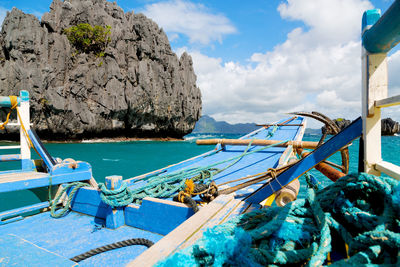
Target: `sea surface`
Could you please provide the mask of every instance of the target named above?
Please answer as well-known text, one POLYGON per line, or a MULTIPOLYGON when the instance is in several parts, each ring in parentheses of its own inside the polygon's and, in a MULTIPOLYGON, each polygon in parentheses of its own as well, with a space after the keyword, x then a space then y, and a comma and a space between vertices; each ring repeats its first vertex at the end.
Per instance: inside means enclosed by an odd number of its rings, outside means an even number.
MULTIPOLYGON (((70 158, 89 162, 92 166, 93 172, 93 177, 99 182, 103 182, 105 177, 111 175, 121 175, 125 179, 149 172, 203 153, 214 148, 214 146, 199 146, 194 142, 198 139, 207 138, 237 138, 241 135, 225 134, 191 134, 186 136, 184 141, 141 141, 106 143, 46 143, 45 146, 53 157, 70 158)), ((7 210, 38 202, 38 198, 31 191, 26 190, 22 191, 5 193, 0 193, 0 211, 7 210)), ((384 160, 400 165, 400 136, 384 136, 382 139, 382 154, 384 160)), ((358 157, 359 143, 357 139, 349 148, 350 154, 350 172, 357 172, 358 164, 358 157)), ((331 182, 317 171, 312 170, 311 174, 318 179, 322 186, 328 186, 331 182)), ((19 165, 14 162, 0 164, 0 171, 7 170, 18 169, 19 165)), ((321 135, 312 135, 306 134, 303 139, 306 141, 318 141, 321 135)), ((300 180, 302 185, 300 193, 300 197, 304 197, 306 184, 303 176, 300 180)), ((340 164, 340 154, 336 153, 329 160, 340 164)), ((32 151, 32 158, 38 158, 33 150, 32 151)), ((18 151, 13 151, 7 150, 7 153, 18 153, 18 151)), ((3 149, 0 154, 4 154, 3 149)))

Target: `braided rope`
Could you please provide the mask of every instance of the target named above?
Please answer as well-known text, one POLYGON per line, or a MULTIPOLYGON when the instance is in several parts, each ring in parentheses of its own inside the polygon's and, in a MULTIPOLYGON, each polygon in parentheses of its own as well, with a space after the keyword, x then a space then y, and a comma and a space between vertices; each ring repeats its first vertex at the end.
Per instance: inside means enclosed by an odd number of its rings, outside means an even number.
POLYGON ((112 207, 122 207, 128 205, 132 202, 134 197, 130 190, 127 186, 126 182, 123 181, 121 187, 113 190, 107 189, 104 183, 100 183, 99 186, 101 192, 100 196, 103 202, 108 205, 112 207))
POLYGON ((50 202, 51 210, 51 216, 54 218, 59 218, 65 215, 70 207, 71 203, 76 192, 79 188, 87 186, 91 186, 89 184, 80 182, 74 182, 67 185, 59 192, 55 198, 51 204, 50 202), (56 212, 56 208, 59 201, 63 194, 71 187, 74 187, 71 191, 68 197, 68 200, 65 206, 57 213, 56 212))
POLYGON ((197 167, 180 170, 166 175, 152 176, 147 179, 147 183, 140 187, 131 190, 134 199, 133 202, 139 204, 144 197, 151 196, 149 197, 167 198, 172 196, 184 189, 186 180, 190 179, 194 182, 204 183, 210 181, 213 177, 236 164, 244 157, 264 150, 273 147, 277 146, 288 141, 286 140, 278 143, 263 147, 250 151, 248 150, 251 148, 252 142, 251 141, 242 154, 234 157, 210 164, 206 166, 197 167), (214 167, 224 164, 230 162, 231 163, 220 169, 214 167))
POLYGON ((71 260, 75 262, 79 262, 96 255, 105 252, 119 248, 135 245, 142 245, 147 247, 151 247, 154 243, 151 241, 147 239, 141 238, 133 238, 135 239, 130 239, 122 241, 117 242, 103 246, 96 248, 76 256, 70 259, 71 260))
POLYGON ((311 187, 307 192, 307 199, 300 199, 282 207, 274 207, 254 211, 234 218, 228 222, 217 226, 205 232, 203 238, 197 241, 193 246, 175 254, 161 262, 156 266, 170 266, 180 262, 180 266, 203 265, 232 266, 245 265, 256 266, 260 265, 293 264, 297 266, 321 266, 325 264, 329 254, 332 250, 331 242, 333 237, 339 235, 348 246, 348 258, 344 255, 344 259, 335 262, 331 265, 342 266, 372 264, 386 264, 399 265, 400 239, 400 183, 392 178, 378 177, 366 174, 362 174, 358 176, 350 175, 340 178, 337 182, 317 191, 311 187))

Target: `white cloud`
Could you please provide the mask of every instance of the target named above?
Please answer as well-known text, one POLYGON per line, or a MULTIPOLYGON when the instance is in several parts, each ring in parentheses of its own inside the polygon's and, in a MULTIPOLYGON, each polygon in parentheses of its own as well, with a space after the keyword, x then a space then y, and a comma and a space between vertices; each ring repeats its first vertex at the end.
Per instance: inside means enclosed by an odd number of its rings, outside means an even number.
MULTIPOLYGON (((388 88, 388 95, 389 97, 397 95, 400 95, 400 75, 399 77, 400 69, 400 50, 397 50, 396 52, 391 55, 388 59, 388 77, 389 81, 388 88)), ((398 121, 400 121, 400 106, 393 106, 388 108, 382 109, 382 117, 387 118, 385 117, 390 117, 398 121)))
POLYGON ((1 29, 3 22, 6 16, 6 14, 8 10, 2 7, 0 7, 0 29, 1 29))
MULTIPOLYGON (((361 56, 360 29, 361 19, 363 11, 372 8, 370 2, 363 0, 329 0, 324 1, 304 0, 289 0, 279 6, 278 10, 284 19, 301 20, 306 24, 308 28, 296 28, 289 33, 286 41, 278 45, 271 51, 253 54, 248 65, 232 62, 223 63, 221 59, 208 57, 197 51, 189 51, 193 58, 194 66, 198 79, 198 85, 202 91, 203 101, 203 113, 231 122, 270 122, 282 118, 283 113, 299 110, 308 111, 316 110, 325 113, 332 118, 343 117, 353 119, 361 115, 361 56)), ((400 72, 400 52, 392 55, 391 65, 400 72), (397 57, 397 64, 393 63, 397 57)), ((400 79, 396 77, 395 83, 400 87, 400 79)))
POLYGON ((190 43, 208 44, 214 41, 222 42, 222 39, 224 35, 235 33, 236 29, 229 20, 228 18, 221 14, 212 14, 204 5, 192 3, 188 1, 178 0, 169 0, 171 1, 162 2, 146 5, 143 10, 139 10, 159 24, 169 35, 176 38, 180 34, 186 35, 189 39, 190 43))

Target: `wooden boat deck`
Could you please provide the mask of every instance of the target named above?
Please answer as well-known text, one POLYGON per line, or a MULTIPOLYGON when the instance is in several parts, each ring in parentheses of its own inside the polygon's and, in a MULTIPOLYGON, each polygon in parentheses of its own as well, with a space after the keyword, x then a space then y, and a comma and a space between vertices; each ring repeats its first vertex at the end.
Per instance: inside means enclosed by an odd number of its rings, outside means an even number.
POLYGON ((29 172, 15 172, 13 173, 9 172, 0 174, 0 193, 5 192, 13 191, 17 190, 28 189, 40 186, 45 186, 49 184, 49 180, 50 176, 48 173, 44 173, 31 171, 29 172))
MULTIPOLYGON (((33 266, 37 258, 41 258, 45 257, 48 260, 40 262, 42 266, 45 261, 47 266, 51 264, 54 266, 74 266, 76 263, 68 259, 95 248, 115 242, 133 238, 147 238, 155 243, 164 236, 124 225, 113 230, 102 227, 105 223, 102 219, 73 212, 64 217, 57 219, 52 218, 49 211, 34 216, 28 217, 23 220, 9 224, 5 227, 0 227, 0 265, 4 264, 8 266, 33 266), (22 249, 27 247, 27 242, 33 249, 23 250, 19 250, 15 247, 22 249), (18 240, 11 245, 8 243, 10 239, 18 240)), ((78 266, 104 266, 109 264, 113 266, 123 266, 146 250, 146 246, 131 246, 102 253, 80 262, 78 266)))
POLYGON ((32 172, 9 173, 4 174, 0 174, 0 184, 12 182, 23 181, 25 181, 37 179, 41 179, 49 176, 49 174, 47 173, 36 172, 32 171, 32 172))

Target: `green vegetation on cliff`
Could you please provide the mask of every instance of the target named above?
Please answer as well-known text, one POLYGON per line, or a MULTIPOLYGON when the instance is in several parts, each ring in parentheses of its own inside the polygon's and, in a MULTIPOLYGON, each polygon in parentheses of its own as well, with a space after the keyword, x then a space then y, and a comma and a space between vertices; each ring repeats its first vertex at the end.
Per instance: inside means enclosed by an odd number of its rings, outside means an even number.
POLYGON ((64 32, 70 42, 79 52, 88 53, 92 52, 99 56, 104 56, 104 51, 107 45, 111 40, 110 33, 111 35, 111 26, 104 27, 97 25, 93 26, 87 23, 82 23, 75 26, 70 27, 65 29, 64 32))

